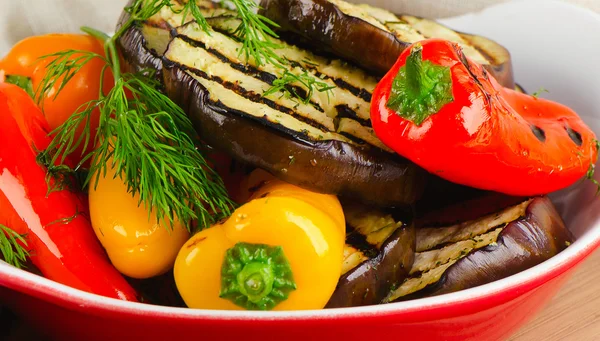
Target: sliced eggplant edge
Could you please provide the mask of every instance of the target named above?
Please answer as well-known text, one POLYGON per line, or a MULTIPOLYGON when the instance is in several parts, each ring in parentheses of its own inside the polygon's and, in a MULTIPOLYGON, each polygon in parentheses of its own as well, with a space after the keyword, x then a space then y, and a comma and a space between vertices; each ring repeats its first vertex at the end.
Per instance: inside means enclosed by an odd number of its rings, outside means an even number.
POLYGON ((180 66, 163 57, 163 78, 167 95, 185 111, 192 120, 197 131, 207 144, 226 152, 236 159, 265 170, 282 180, 319 193, 335 194, 358 199, 366 203, 384 207, 390 207, 413 203, 420 196, 427 175, 421 168, 398 156, 373 148, 364 148, 339 141, 311 141, 303 138, 301 133, 292 131, 282 132, 280 127, 273 127, 272 122, 253 118, 225 107, 219 102, 211 101, 209 92, 180 66))
MULTIPOLYGON (((357 12, 356 16, 345 13, 333 1, 325 0, 262 0, 260 13, 270 19, 279 24, 281 32, 290 32, 301 37, 315 47, 324 50, 363 67, 373 72, 379 76, 385 75, 393 66, 404 49, 411 44, 401 40, 387 28, 383 29, 365 18, 361 18, 359 14, 364 14, 371 17, 370 13, 360 13, 365 9, 351 4, 357 12)), ((486 69, 503 85, 510 88, 514 88, 514 80, 512 64, 510 54, 507 49, 488 38, 454 31, 477 50, 482 55, 500 63, 493 65, 485 65, 486 69), (503 62, 497 59, 496 53, 504 54, 503 62)), ((390 15, 395 15, 400 23, 402 15, 397 15, 390 12, 390 15)), ((427 20, 440 26, 447 27, 432 20, 427 20)), ((426 19, 410 16, 422 20, 426 19)), ((373 17, 379 24, 383 24, 373 17)))
POLYGON ((315 5, 310 7, 313 13, 305 13, 309 8, 304 0, 261 0, 261 14, 267 17, 280 25, 280 29, 298 34, 306 39, 310 39, 317 32, 324 32, 318 42, 321 49, 328 51, 364 67, 380 76, 384 75, 396 61, 399 55, 394 51, 401 51, 409 45, 404 45, 390 32, 386 32, 362 19, 344 14, 335 4, 325 0, 311 0, 315 5), (369 43, 368 48, 359 50, 370 53, 360 53, 352 54, 343 52, 348 50, 348 48, 365 42, 369 43), (344 30, 332 29, 338 27, 344 27, 344 30))
POLYGON ((566 227, 561 217, 548 197, 537 197, 532 199, 525 212, 524 216, 508 224, 504 227, 499 227, 498 236, 495 241, 484 247, 475 249, 454 262, 437 265, 429 271, 431 276, 435 276, 433 283, 419 290, 412 292, 405 290, 406 296, 398 296, 394 290, 383 302, 394 302, 441 295, 475 287, 505 278, 533 267, 549 259, 566 249, 573 241, 574 237, 566 227))
POLYGON ((416 237, 414 223, 407 224, 397 223, 401 224, 383 243, 376 256, 361 263, 341 276, 337 287, 325 308, 336 308, 372 305, 380 303, 388 294, 391 289, 404 281, 407 277, 414 261, 416 237))

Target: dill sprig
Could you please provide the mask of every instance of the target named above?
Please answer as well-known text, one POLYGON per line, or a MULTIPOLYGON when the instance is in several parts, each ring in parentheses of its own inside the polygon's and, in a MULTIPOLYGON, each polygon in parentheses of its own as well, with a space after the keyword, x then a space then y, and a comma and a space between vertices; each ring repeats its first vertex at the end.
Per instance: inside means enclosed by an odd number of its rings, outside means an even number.
MULTIPOLYGON (((595 164, 591 163, 586 174, 586 179, 592 182, 596 187, 596 196, 600 195, 600 182, 595 179, 595 164)), ((600 141, 596 139, 592 140, 593 147, 595 147, 597 155, 600 151, 600 141)))
POLYGON ((595 174, 595 166, 594 164, 590 164, 585 178, 593 183, 596 187, 596 196, 600 195, 600 182, 597 181, 594 176, 595 174))
MULTIPOLYGON (((283 46, 272 39, 280 38, 274 30, 280 26, 268 18, 256 13, 259 7, 255 1, 249 0, 230 0, 237 12, 237 18, 240 23, 232 33, 237 40, 242 43, 242 47, 238 53, 244 57, 246 61, 253 60, 257 67, 270 64, 283 71, 278 76, 272 87, 265 92, 264 96, 281 91, 288 97, 296 97, 305 103, 309 102, 315 91, 322 92, 329 91, 335 87, 327 84, 307 72, 300 75, 293 75, 287 68, 290 62, 275 51, 283 46), (291 83, 305 88, 308 95, 304 96, 295 90, 289 91, 291 83)), ((196 1, 191 0, 184 4, 183 14, 191 13, 198 24, 199 28, 209 34, 211 30, 208 23, 202 14, 196 1)), ((187 20, 187 16, 183 15, 182 24, 187 20)), ((221 6, 226 6, 224 1, 221 6)))
POLYGON ((209 33, 210 27, 206 19, 203 15, 198 5, 197 1, 193 0, 186 3, 181 10, 176 10, 172 8, 172 11, 177 14, 182 13, 182 20, 181 24, 183 25, 187 19, 189 13, 204 32, 209 33))
POLYGON ((5 262, 19 268, 23 268, 27 260, 29 253, 26 248, 27 246, 27 242, 24 237, 8 227, 4 225, 0 224, 0 252, 5 262))
MULTIPOLYGON (((122 179, 131 195, 139 195, 140 204, 167 226, 171 227, 176 219, 185 223, 197 219, 201 228, 207 227, 214 222, 217 214, 229 215, 235 205, 228 197, 221 179, 207 164, 202 152, 195 144, 199 139, 188 118, 182 110, 158 90, 159 85, 152 77, 153 71, 132 74, 122 73, 116 42, 131 26, 147 20, 168 6, 174 12, 192 16, 200 27, 208 33, 210 29, 195 0, 188 1, 183 7, 176 9, 171 0, 135 0, 124 10, 130 15, 112 37, 91 28, 81 28, 84 32, 104 41, 105 56, 85 51, 67 50, 46 57, 51 57, 46 76, 36 91, 36 97, 40 101, 54 88, 59 89, 52 95, 57 96, 76 73, 91 60, 98 58, 106 63, 103 73, 109 70, 113 73, 114 86, 107 95, 100 90, 99 99, 82 105, 74 114, 52 133, 54 137, 49 146, 40 156, 54 180, 55 188, 62 189, 61 181, 72 181, 87 161, 91 163, 89 171, 84 177, 84 186, 96 186, 100 176, 107 175, 108 166, 114 168, 116 176, 122 179), (65 158, 83 146, 85 151, 91 143, 96 147, 93 151, 83 156, 81 162, 70 171, 65 158), (96 109, 101 113, 96 136, 92 141, 91 116, 96 109), (83 127, 84 134, 76 134, 83 127)), ((269 63, 282 70, 281 78, 276 80, 272 92, 280 91, 308 102, 315 91, 329 91, 332 87, 307 73, 297 76, 288 71, 284 65, 290 63, 275 52, 280 46, 272 38, 279 38, 273 30, 278 25, 255 12, 259 7, 253 0, 231 0, 241 22, 233 34, 244 44, 240 52, 248 59, 253 58, 258 66, 269 63), (303 97, 291 88, 291 84, 307 87, 307 96, 303 97)), ((99 89, 104 89, 103 76, 99 89)))
POLYGON ((545 89, 544 87, 540 87, 539 89, 532 94, 532 98, 533 96, 536 100, 537 99, 544 93, 549 93, 549 90, 545 89))
POLYGON ((295 97, 301 100, 305 104, 309 103, 314 94, 315 90, 321 92, 327 92, 328 99, 331 91, 335 86, 330 85, 322 81, 305 71, 304 73, 297 75, 287 70, 286 69, 278 79, 274 80, 272 86, 263 93, 263 96, 267 96, 276 93, 283 92, 289 98, 295 97), (306 94, 301 94, 295 89, 298 84, 302 85, 306 90, 307 88, 306 94))
POLYGON ((46 75, 50 75, 48 77, 44 77, 39 85, 35 90, 35 100, 43 107, 45 95, 49 93, 54 86, 58 83, 58 88, 54 94, 54 100, 66 85, 81 69, 86 64, 93 59, 97 58, 104 59, 104 57, 94 52, 78 50, 66 50, 44 56, 40 58, 49 58, 53 60, 46 66, 46 75))
MULTIPOLYGON (((139 203, 149 211, 149 220, 152 214, 169 229, 176 220, 186 223, 197 220, 201 228, 209 227, 221 214, 229 215, 235 205, 228 197, 222 180, 208 165, 201 151, 194 142, 199 140, 189 119, 179 107, 158 90, 159 84, 154 80, 152 71, 140 73, 121 73, 120 59, 116 49, 117 41, 124 32, 138 21, 146 20, 166 6, 172 6, 169 0, 137 0, 125 10, 131 15, 112 37, 91 28, 81 28, 85 32, 104 41, 106 56, 78 53, 79 51, 64 51, 55 54, 38 94, 38 98, 43 98, 48 90, 59 84, 57 95, 73 74, 93 58, 102 58, 114 76, 114 87, 106 94, 100 92, 99 99, 85 104, 52 133, 54 137, 50 144, 40 157, 49 168, 56 167, 65 168, 66 157, 82 146, 94 143, 95 149, 83 157, 73 171, 78 171, 87 160, 92 163, 84 181, 87 186, 97 186, 100 176, 106 176, 109 167, 115 170, 115 176, 122 179, 131 195, 139 195, 139 203), (91 114, 96 109, 101 113, 95 140, 91 137, 91 114), (83 125, 84 133, 78 136, 77 131, 83 125)), ((101 77, 100 89, 104 89, 103 78, 101 77)))
POLYGON ((274 51, 282 46, 278 44, 271 39, 279 37, 272 28, 279 28, 279 25, 267 18, 254 12, 260 7, 252 0, 232 0, 237 10, 238 19, 240 19, 240 24, 233 33, 243 44, 241 51, 245 56, 247 61, 252 57, 258 67, 267 63, 277 65, 285 64, 285 60, 274 51))
MULTIPOLYGON (((159 217, 166 217, 169 223, 180 217, 187 220, 198 219, 201 226, 206 227, 215 221, 210 215, 216 212, 229 212, 232 206, 220 178, 208 165, 199 149, 197 149, 192 137, 196 137, 192 124, 182 110, 163 94, 155 90, 158 85, 150 77, 140 74, 124 74, 102 106, 101 112, 115 112, 119 115, 101 115, 100 127, 98 132, 100 136, 90 169, 90 174, 104 174, 109 166, 126 181, 129 193, 140 193, 140 204, 145 204, 147 208, 155 210, 159 217), (128 100, 119 97, 126 91, 131 92, 133 99, 128 100)), ((90 185, 97 186, 98 176, 90 185)))

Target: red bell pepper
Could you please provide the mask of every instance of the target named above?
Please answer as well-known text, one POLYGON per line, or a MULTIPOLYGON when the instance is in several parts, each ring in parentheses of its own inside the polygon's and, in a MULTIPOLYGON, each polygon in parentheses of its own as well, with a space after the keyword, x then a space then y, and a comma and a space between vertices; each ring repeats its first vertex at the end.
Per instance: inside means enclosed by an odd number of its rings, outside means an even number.
POLYGON ((48 185, 46 181, 46 168, 37 163, 36 157, 39 150, 45 149, 50 143, 48 124, 40 110, 25 91, 12 84, 0 83, 0 223, 20 234, 26 235, 27 245, 30 249, 31 261, 47 278, 78 289, 105 296, 137 302, 137 295, 135 291, 112 265, 98 241, 87 217, 79 213, 87 211, 77 195, 65 189, 48 193, 48 185))
POLYGON ((563 105, 517 92, 503 87, 481 66, 468 59, 457 44, 437 39, 431 39, 414 44, 403 53, 395 65, 381 81, 374 92, 371 110, 371 120, 376 134, 386 145, 430 172, 455 183, 518 196, 525 196, 549 193, 571 185, 592 170, 597 159, 598 149, 596 136, 574 111, 563 105))

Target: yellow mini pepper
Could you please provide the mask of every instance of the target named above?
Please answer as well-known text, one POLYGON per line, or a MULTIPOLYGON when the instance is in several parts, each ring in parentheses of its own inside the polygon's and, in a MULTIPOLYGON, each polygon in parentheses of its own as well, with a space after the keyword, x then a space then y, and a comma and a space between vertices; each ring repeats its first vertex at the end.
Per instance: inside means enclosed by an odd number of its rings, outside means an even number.
POLYGON ((341 205, 335 196, 318 194, 275 180, 268 180, 259 188, 254 188, 254 193, 250 201, 242 206, 226 221, 198 233, 183 246, 175 262, 174 274, 177 287, 183 299, 190 308, 208 309, 295 310, 320 309, 324 307, 335 289, 341 273, 345 231, 345 222, 341 205))
POLYGON ((97 184, 93 180, 89 192, 89 202, 91 222, 97 237, 105 249, 113 265, 123 274, 133 278, 144 279, 163 274, 172 268, 179 249, 189 238, 189 233, 181 223, 177 222, 171 227, 167 227, 159 223, 155 214, 149 215, 148 210, 140 205, 139 195, 133 196, 128 192, 125 184, 120 177, 115 177, 114 171, 108 166, 105 176, 99 178, 97 184))

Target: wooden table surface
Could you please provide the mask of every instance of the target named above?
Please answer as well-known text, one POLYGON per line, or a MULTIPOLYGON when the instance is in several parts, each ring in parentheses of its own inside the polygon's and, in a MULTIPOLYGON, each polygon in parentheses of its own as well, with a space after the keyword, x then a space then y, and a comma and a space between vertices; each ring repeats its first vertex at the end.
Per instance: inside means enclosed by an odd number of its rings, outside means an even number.
POLYGON ((543 311, 537 315, 535 319, 525 326, 512 337, 509 341, 600 341, 600 249, 583 263, 569 281, 543 311))

